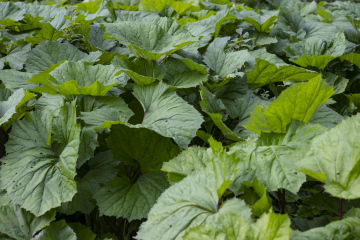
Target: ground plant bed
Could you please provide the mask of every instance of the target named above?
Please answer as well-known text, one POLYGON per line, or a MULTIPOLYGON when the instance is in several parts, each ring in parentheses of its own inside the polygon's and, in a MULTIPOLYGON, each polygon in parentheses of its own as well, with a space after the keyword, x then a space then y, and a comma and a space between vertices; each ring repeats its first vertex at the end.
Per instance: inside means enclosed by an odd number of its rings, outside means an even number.
POLYGON ((242 0, 105 0, 92 1, 60 0, 28 1, 0 1, 0 240, 232 240, 360 240, 360 113, 360 35, 360 1, 242 0))

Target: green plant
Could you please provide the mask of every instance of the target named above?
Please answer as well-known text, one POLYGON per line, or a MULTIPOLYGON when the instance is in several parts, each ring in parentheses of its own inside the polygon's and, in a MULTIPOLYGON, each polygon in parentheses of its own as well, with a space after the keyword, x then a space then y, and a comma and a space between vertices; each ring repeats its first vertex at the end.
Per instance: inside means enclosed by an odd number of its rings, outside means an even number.
POLYGON ((358 145, 360 133, 360 51, 360 4, 352 1, 308 2, 297 0, 236 1, 223 0, 185 1, 167 0, 101 0, 84 2, 70 1, 0 2, 0 55, 0 143, 0 239, 132 239, 155 240, 187 239, 360 239, 360 151, 358 145))

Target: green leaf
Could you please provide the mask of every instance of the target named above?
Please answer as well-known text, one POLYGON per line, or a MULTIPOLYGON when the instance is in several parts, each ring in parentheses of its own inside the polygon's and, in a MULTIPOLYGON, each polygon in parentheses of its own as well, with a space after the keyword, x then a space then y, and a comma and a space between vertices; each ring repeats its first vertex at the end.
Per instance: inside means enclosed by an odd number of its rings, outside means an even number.
POLYGON ((231 103, 230 103, 223 99, 224 104, 226 105, 230 115, 233 119, 237 119, 237 123, 233 129, 233 132, 238 136, 242 138, 247 138, 254 135, 252 132, 245 128, 250 119, 250 115, 255 108, 255 107, 261 105, 267 107, 271 102, 262 99, 258 97, 250 90, 243 95, 231 103))
POLYGON ((25 8, 21 8, 17 5, 14 4, 10 2, 2 2, 0 5, 2 10, 0 16, 0 23, 3 24, 3 21, 1 20, 11 19, 9 20, 17 21, 22 20, 26 11, 25 8))
POLYGON ((31 83, 27 82, 28 79, 34 76, 34 74, 26 72, 21 72, 14 69, 9 69, 11 70, 0 70, 0 79, 5 86, 12 91, 15 91, 22 88, 22 89, 26 90, 35 88, 40 85, 38 85, 31 83))
POLYGON ((34 45, 34 44, 38 44, 42 41, 55 41, 56 43, 56 40, 64 35, 65 34, 61 31, 59 31, 53 27, 50 23, 47 23, 43 25, 41 30, 33 37, 26 36, 25 41, 30 43, 34 45))
POLYGON ((271 31, 270 29, 273 24, 278 17, 278 11, 268 11, 261 15, 253 11, 240 11, 236 16, 241 19, 248 22, 252 25, 254 26, 257 31, 263 33, 261 32, 267 33, 271 31))
POLYGON ((96 234, 93 233, 90 228, 87 227, 77 222, 69 223, 68 224, 76 234, 77 239, 81 239, 94 240, 96 238, 96 234))
POLYGON ((224 49, 227 45, 229 37, 225 37, 223 38, 217 38, 210 44, 205 53, 203 61, 213 70, 221 77, 225 77, 244 65, 245 61, 246 62, 254 63, 254 58, 250 55, 248 51, 244 50, 229 53, 225 54, 224 49))
POLYGON ((343 240, 348 239, 357 239, 360 235, 359 218, 351 217, 339 221, 336 221, 329 224, 324 227, 311 229, 307 231, 303 232, 293 231, 291 235, 291 239, 296 240, 306 240, 327 239, 332 240, 339 239, 343 240))
POLYGON ((162 69, 165 73, 164 81, 168 84, 175 87, 180 88, 186 88, 195 87, 202 82, 206 82, 208 79, 208 75, 206 74, 206 70, 205 66, 196 63, 191 60, 182 58, 178 54, 178 57, 174 58, 171 57, 166 59, 162 64, 162 69), (203 70, 202 67, 205 68, 205 74, 203 70))
POLYGON ((142 128, 130 128, 124 125, 116 125, 112 126, 109 138, 106 140, 115 158, 121 161, 125 164, 132 164, 137 163, 140 167, 140 169, 143 174, 158 173, 163 163, 176 156, 180 151, 179 147, 173 143, 171 139, 162 136, 150 130, 142 128), (117 143, 123 143, 120 145, 117 143))
POLYGON ((330 128, 334 127, 343 120, 344 120, 344 117, 335 111, 323 104, 315 111, 309 122, 312 123, 318 123, 328 128, 330 128))
POLYGON ((253 88, 257 88, 262 87, 269 84, 278 82, 291 80, 300 81, 307 81, 317 76, 319 73, 313 72, 307 71, 307 70, 290 65, 284 65, 277 67, 266 60, 256 59, 256 65, 252 71, 246 73, 247 79, 249 86, 253 88))
POLYGON ((25 64, 27 65, 25 67, 28 72, 33 72, 35 73, 44 71, 50 67, 54 64, 58 64, 65 60, 75 62, 79 61, 92 63, 97 61, 99 56, 101 55, 101 51, 93 52, 87 54, 79 50, 78 48, 67 43, 59 43, 51 41, 43 41, 30 51, 25 64))
POLYGON ((325 182, 325 191, 336 197, 347 199, 352 199, 359 198, 359 192, 355 189, 358 189, 360 185, 360 153, 357 148, 352 147, 357 143, 357 139, 359 132, 360 115, 356 115, 343 121, 335 127, 331 129, 319 136, 313 139, 309 149, 306 152, 306 154, 299 154, 299 161, 295 162, 297 166, 310 176, 320 181, 325 182))
POLYGON ((8 97, 6 96, 10 91, 6 89, 0 89, 0 100, 0 125, 4 124, 5 123, 12 118, 13 115, 16 114, 18 108, 34 97, 34 94, 27 92, 22 89, 19 89, 14 92, 8 97))
POLYGON ((75 178, 77 186, 77 192, 73 198, 72 201, 63 203, 57 210, 68 215, 73 214, 77 211, 88 214, 96 207, 96 203, 93 197, 101 188, 106 182, 111 181, 115 177, 118 170, 120 162, 114 159, 110 151, 107 151, 98 153, 95 157, 91 158, 86 164, 89 169, 84 176, 78 176, 75 178))
POLYGON ((290 220, 287 214, 281 215, 277 215, 271 211, 269 214, 263 214, 257 222, 250 226, 247 235, 247 239, 252 240, 265 240, 286 239, 290 239, 290 234, 291 230, 290 225, 290 220))
POLYGON ((68 104, 61 108, 59 117, 53 120, 49 112, 42 112, 38 111, 26 113, 25 118, 20 121, 14 122, 8 141, 6 145, 7 156, 2 159, 3 166, 0 171, 2 188, 7 190, 8 196, 16 203, 36 216, 39 216, 64 202, 70 201, 76 193, 76 183, 74 179, 76 172, 76 162, 78 154, 80 126, 76 125, 75 102, 72 104, 68 104), (51 136, 52 133, 61 135, 56 135, 52 140, 51 136))
POLYGON ((203 119, 200 113, 192 106, 188 104, 174 92, 170 91, 166 85, 160 82, 144 86, 136 85, 134 87, 133 95, 139 100, 144 110, 144 116, 142 124, 135 125, 138 127, 143 127, 154 131, 164 136, 173 138, 178 145, 183 148, 186 148, 194 136, 196 136, 196 130, 199 129, 203 119))
POLYGON ((32 91, 50 93, 54 94, 59 93, 65 95, 80 95, 103 96, 110 90, 110 88, 118 84, 123 80, 123 76, 121 75, 121 71, 114 66, 110 65, 96 65, 94 66, 88 65, 83 62, 72 62, 66 61, 48 73, 46 72, 40 73, 27 81, 44 85, 44 87, 37 87, 32 91))
POLYGON ((244 218, 245 217, 235 215, 235 214, 228 213, 223 215, 217 215, 211 218, 211 221, 209 221, 205 224, 191 229, 184 235, 183 239, 186 240, 200 239, 205 240, 210 240, 231 239, 242 240, 246 237, 247 229, 248 225, 244 218))
POLYGON ((82 110, 80 119, 81 119, 90 127, 95 129, 99 129, 110 128, 114 124, 123 124, 127 122, 134 113, 130 109, 123 99, 119 97, 112 97, 108 96, 98 97, 93 97, 87 96, 84 99, 84 104, 86 107, 86 109, 82 110))
POLYGON ((160 170, 163 163, 176 156, 179 152, 180 148, 169 139, 147 129, 135 129, 127 127, 123 125, 116 125, 111 128, 110 136, 107 140, 108 145, 113 153, 115 158, 121 160, 124 164, 139 165, 141 176, 137 179, 130 179, 126 176, 117 177, 113 181, 106 183, 104 187, 94 196, 99 206, 100 213, 109 216, 123 217, 129 220, 146 218, 150 209, 160 195, 169 185, 165 176, 160 170))
POLYGON ((252 211, 252 215, 258 217, 259 217, 264 213, 270 210, 272 206, 272 204, 271 206, 272 201, 266 189, 265 185, 259 183, 258 179, 255 178, 253 182, 244 182, 245 189, 245 193, 242 199, 243 199, 251 206, 249 206, 252 211), (252 195, 256 195, 255 197, 252 195))
MULTIPOLYGON (((213 35, 213 36, 218 38, 221 27, 224 22, 224 21, 229 20, 235 19, 235 17, 230 15, 227 11, 221 10, 216 13, 216 14, 195 22, 186 24, 186 27, 193 36, 199 37, 203 36, 207 41, 205 42, 206 44, 210 40, 209 36, 213 35)), ((195 45, 197 44, 192 44, 195 45)))
POLYGON ((344 55, 339 58, 341 61, 345 61, 345 60, 350 62, 354 64, 358 67, 360 68, 360 54, 358 53, 349 53, 351 54, 344 55))
POLYGON ((157 60, 164 55, 169 55, 182 48, 198 40, 187 33, 171 34, 166 31, 157 25, 145 22, 122 22, 120 23, 104 24, 106 33, 105 38, 115 39, 128 47, 136 56, 151 60, 157 60))
POLYGON ((293 12, 288 9, 284 7, 285 8, 281 8, 278 17, 278 19, 276 27, 279 28, 286 33, 297 38, 297 39, 301 39, 305 37, 306 33, 303 28, 304 28, 305 22, 304 18, 300 16, 298 12, 293 12))
MULTIPOLYGON (((292 164, 290 164, 289 159, 291 159, 292 154, 295 154, 296 150, 309 143, 316 136, 324 132, 325 128, 317 124, 307 124, 294 121, 290 126, 288 132, 285 134, 263 133, 257 142, 257 148, 256 148, 250 152, 251 154, 249 159, 251 167, 256 170, 256 175, 260 182, 266 186, 269 191, 275 191, 281 188, 286 189, 296 194, 299 190, 303 182, 305 182, 305 175, 294 168, 292 164)), ((241 171, 246 171, 245 169, 241 171)))
POLYGON ((105 184, 105 186, 94 196, 97 202, 101 214, 110 216, 123 217, 131 221, 135 219, 139 219, 146 218, 148 213, 160 195, 169 185, 166 178, 163 174, 145 174, 140 176, 134 184, 126 177, 117 177, 113 180, 105 184))
POLYGON ((225 108, 224 104, 218 99, 216 99, 215 95, 210 92, 207 88, 203 87, 201 87, 201 96, 204 100, 200 101, 200 106, 202 107, 203 111, 207 113, 213 121, 218 128, 220 129, 223 134, 225 138, 230 139, 234 141, 240 141, 241 139, 230 129, 222 122, 223 114, 218 112, 223 112, 225 108))
POLYGON ((10 203, 6 205, 0 205, 0 222, 1 220, 0 228, 0 232, 5 234, 15 239, 31 239, 33 235, 50 224, 55 218, 55 214, 56 212, 52 210, 39 217, 35 217, 34 215, 14 204, 10 203))
POLYGON ((28 44, 24 45, 20 45, 14 48, 10 48, 7 52, 6 56, 0 59, 0 69, 4 69, 5 63, 9 63, 10 68, 17 70, 19 70, 23 69, 23 65, 27 60, 28 55, 31 49, 31 44, 28 44))
POLYGON ((333 88, 325 83, 325 80, 321 79, 321 75, 319 75, 306 83, 300 83, 294 84, 282 92, 278 98, 267 108, 265 110, 261 107, 256 107, 250 117, 250 120, 246 127, 255 133, 266 132, 270 132, 285 133, 287 130, 287 126, 292 120, 296 120, 304 122, 308 122, 318 107, 326 101, 329 97, 333 95, 333 88))
POLYGON ((54 222, 52 223, 37 235, 34 239, 37 240, 49 240, 47 239, 56 240, 75 240, 77 239, 76 234, 69 225, 68 226, 65 220, 59 220, 61 221, 54 222))
POLYGON ((211 221, 217 215, 222 215, 227 213, 236 215, 240 217, 244 217, 246 221, 251 222, 250 210, 243 201, 235 198, 226 201, 219 207, 219 200, 227 187, 233 179, 236 166, 236 161, 227 158, 223 158, 224 161, 214 161, 208 165, 207 169, 198 171, 194 174, 190 175, 178 183, 167 189, 160 197, 157 202, 151 210, 148 216, 148 220, 141 225, 136 239, 168 239, 181 239, 184 234, 190 229, 200 225, 211 221))
POLYGON ((127 74, 134 82, 141 85, 145 85, 149 84, 158 80, 162 80, 165 74, 157 63, 154 61, 143 59, 142 58, 126 59, 126 60, 115 57, 112 62, 112 65, 119 69, 123 72, 127 74))
POLYGON ((110 39, 105 39, 102 37, 105 33, 105 29, 104 31, 101 26, 97 24, 93 24, 95 25, 90 25, 89 38, 89 43, 95 46, 95 47, 104 51, 108 51, 112 48, 116 46, 117 42, 116 40, 110 39))
POLYGON ((291 45, 285 49, 287 55, 291 57, 290 60, 295 63, 303 67, 313 66, 318 68, 322 70, 327 66, 329 62, 335 59, 335 58, 344 54, 346 47, 346 42, 345 35, 340 30, 331 40, 325 41, 317 37, 311 37, 303 41, 291 45))
POLYGON ((169 180, 171 184, 173 184, 180 181, 184 178, 192 173, 192 172, 200 170, 205 168, 208 163, 213 159, 214 155, 210 148, 206 149, 206 148, 194 146, 189 148, 181 153, 177 156, 169 161, 164 163, 161 170, 166 172, 169 180))

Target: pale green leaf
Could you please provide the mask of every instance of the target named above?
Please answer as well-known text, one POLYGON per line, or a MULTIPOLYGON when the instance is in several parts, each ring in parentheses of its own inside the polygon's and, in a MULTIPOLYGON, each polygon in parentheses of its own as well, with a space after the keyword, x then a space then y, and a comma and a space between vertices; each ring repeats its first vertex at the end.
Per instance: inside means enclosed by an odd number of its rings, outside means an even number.
POLYGON ((79 138, 80 128, 76 123, 75 107, 70 103, 61 108, 61 118, 53 119, 49 112, 42 112, 38 111, 27 113, 24 119, 20 121, 14 122, 10 135, 9 140, 6 145, 7 156, 2 159, 3 165, 1 169, 1 178, 2 188, 7 190, 8 195, 13 201, 32 213, 36 216, 40 216, 49 210, 60 205, 63 202, 71 201, 76 192, 76 183, 74 179, 76 172, 76 161, 78 157, 79 138), (52 131, 58 133, 63 132, 58 136, 55 135, 57 142, 50 137, 52 131))
POLYGON ((360 152, 356 146, 360 130, 360 115, 356 115, 343 121, 335 127, 322 134, 314 139, 313 140, 307 152, 300 155, 300 160, 295 163, 300 169, 304 169, 307 174, 320 181, 325 182, 325 191, 336 197, 347 199, 354 199, 359 198, 359 191, 356 190, 360 187, 360 152), (325 175, 325 178, 319 177, 319 174, 325 175))
POLYGON ((129 48, 136 56, 157 61, 162 55, 169 55, 182 48, 198 40, 187 33, 171 34, 155 24, 144 22, 122 22, 120 23, 104 24, 107 38, 111 38, 116 39, 123 44, 129 47, 129 48))
POLYGON ((20 45, 14 48, 10 48, 11 50, 7 52, 7 55, 0 59, 0 69, 3 69, 6 62, 10 67, 11 68, 16 70, 20 70, 23 69, 23 66, 27 60, 29 53, 31 49, 31 44, 27 44, 25 45, 20 45))
POLYGON ((16 205, 11 203, 5 205, 0 205, 0 232, 6 234, 10 237, 21 240, 31 239, 33 235, 45 227, 49 225, 51 221, 55 220, 55 211, 49 211, 43 215, 39 217, 37 217, 16 205))
POLYGON ((290 225, 290 220, 287 214, 283 215, 277 215, 271 211, 269 214, 263 214, 257 222, 250 226, 250 228, 248 231, 246 239, 251 240, 290 240, 290 234, 291 230, 290 225))
POLYGON ((81 51, 76 47, 67 43, 60 43, 49 41, 43 41, 30 51, 25 64, 27 65, 25 67, 28 72, 40 72, 46 70, 54 64, 58 64, 65 60, 76 62, 76 61, 89 62, 89 63, 96 62, 101 54, 101 51, 93 52, 87 54, 81 51))
POLYGON ((203 121, 201 114, 192 106, 188 104, 174 92, 170 91, 167 85, 160 82, 144 86, 136 85, 133 92, 134 96, 139 100, 144 110, 144 116, 142 124, 135 125, 138 127, 144 127, 154 131, 164 136, 173 138, 177 144, 183 148, 186 148, 194 136, 196 136, 196 132, 200 127, 203 121))
POLYGON ((30 78, 34 76, 34 74, 26 72, 21 72, 14 69, 9 69, 11 70, 0 70, 0 79, 5 86, 12 91, 18 90, 18 89, 22 88, 25 90, 32 89, 40 85, 37 85, 26 81, 30 78))
POLYGON ((59 93, 65 95, 81 95, 104 96, 110 89, 112 87, 119 84, 124 76, 121 75, 121 71, 114 66, 110 65, 96 65, 94 66, 88 65, 83 62, 72 62, 66 61, 61 64, 48 73, 46 72, 40 73, 27 81, 43 85, 43 87, 37 87, 32 91, 50 93, 55 94, 59 93))
POLYGON ((104 96, 99 97, 95 97, 85 96, 84 101, 85 109, 82 110, 80 119, 82 119, 89 127, 97 129, 110 128, 114 124, 121 124, 126 123, 133 114, 133 113, 122 98, 118 97, 104 96))
POLYGON ((354 217, 350 217, 340 221, 336 221, 332 222, 324 227, 311 229, 307 231, 303 232, 294 231, 291 235, 291 239, 296 240, 316 240, 321 239, 338 240, 355 239, 359 239, 360 235, 359 218, 354 217))
POLYGON ((191 229, 184 235, 183 239, 186 240, 202 239, 203 240, 243 240, 246 236, 247 229, 248 225, 244 218, 245 217, 240 216, 230 213, 222 215, 216 215, 210 219, 212 220, 207 222, 207 223, 191 229))
MULTIPOLYGON (((200 170, 167 189, 159 198, 157 202, 151 210, 148 216, 148 220, 141 225, 136 239, 145 239, 149 240, 154 239, 164 239, 168 240, 175 239, 182 239, 182 236, 190 229, 200 225, 207 221, 207 219, 211 220, 216 215, 221 215, 229 213, 244 217, 247 221, 251 222, 250 215, 250 210, 243 201, 235 198, 225 201, 220 207, 218 202, 227 187, 234 178, 234 171, 237 165, 235 161, 227 157, 220 161, 213 160, 205 170, 200 170)), ((223 152, 221 155, 227 154, 223 152)))

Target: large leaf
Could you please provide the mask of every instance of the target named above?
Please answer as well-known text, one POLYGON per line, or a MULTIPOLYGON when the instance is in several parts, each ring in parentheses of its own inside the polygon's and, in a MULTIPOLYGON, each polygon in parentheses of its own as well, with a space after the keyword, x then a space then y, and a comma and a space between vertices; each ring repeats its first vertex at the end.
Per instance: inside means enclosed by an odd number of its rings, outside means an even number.
POLYGON ((278 19, 276 27, 281 28, 281 30, 290 35, 295 37, 299 39, 302 39, 306 34, 306 33, 303 28, 304 28, 305 22, 304 18, 300 16, 298 12, 293 12, 286 8, 281 8, 280 13, 279 11, 278 19))
POLYGON ((133 94, 140 102, 144 110, 144 116, 142 124, 135 125, 138 127, 144 127, 152 130, 164 136, 173 138, 177 144, 183 148, 187 148, 188 145, 193 137, 196 136, 196 131, 200 126, 203 121, 203 119, 199 112, 195 110, 195 108, 188 104, 175 93, 169 90, 168 86, 160 82, 161 83, 154 83, 150 85, 143 86, 135 85, 133 94))
POLYGON ((120 43, 126 45, 136 56, 152 60, 157 60, 164 55, 169 55, 182 48, 198 40, 187 33, 170 34, 162 28, 154 24, 143 22, 120 22, 122 23, 104 24, 107 38, 117 39, 120 43))
POLYGON ((67 43, 59 43, 51 41, 43 41, 30 51, 26 61, 26 67, 25 67, 28 72, 40 72, 45 70, 50 67, 54 64, 58 64, 64 60, 72 61, 74 62, 78 61, 87 62, 96 62, 101 54, 102 53, 98 51, 87 54, 81 51, 77 48, 67 43))
POLYGON ((7 55, 0 59, 0 69, 3 69, 5 65, 5 63, 8 63, 11 69, 19 70, 23 69, 23 65, 24 65, 27 59, 29 53, 31 49, 31 44, 27 44, 25 45, 20 45, 14 48, 10 48, 10 50, 8 50, 7 55))
POLYGON ((268 32, 272 31, 270 29, 273 24, 278 17, 278 11, 268 11, 261 15, 253 11, 240 11, 236 16, 236 17, 248 22, 255 27, 255 29, 259 32, 268 32))
POLYGON ((244 50, 229 53, 225 54, 224 50, 230 37, 223 38, 217 38, 211 43, 207 49, 206 53, 204 55, 204 62, 214 71, 221 77, 225 77, 244 65, 245 61, 246 62, 254 63, 254 58, 250 55, 248 51, 244 50))
POLYGON ((80 127, 76 124, 75 103, 62 106, 59 117, 53 120, 51 114, 48 112, 37 111, 26 114, 24 119, 20 121, 14 122, 12 130, 10 134, 9 140, 6 145, 7 156, 2 159, 3 166, 0 171, 1 177, 2 188, 6 189, 11 200, 32 213, 36 216, 40 216, 49 210, 60 205, 63 202, 71 201, 76 192, 76 183, 74 179, 76 172, 76 162, 78 153, 80 127), (56 135, 53 139, 51 136, 52 133, 56 135))
POLYGON ((38 234, 34 239, 37 240, 46 240, 50 239, 55 240, 75 240, 77 239, 76 234, 72 228, 68 225, 67 224, 65 220, 61 220, 61 221, 54 222, 52 223, 38 234))
POLYGON ((112 64, 123 72, 127 74, 132 80, 138 84, 143 85, 149 84, 158 80, 162 80, 165 74, 161 69, 158 64, 154 61, 142 59, 143 58, 138 58, 126 60, 115 57, 112 62, 112 64))
POLYGON ((112 124, 121 124, 126 123, 133 114, 123 99, 119 97, 112 97, 108 96, 96 97, 85 96, 87 97, 83 99, 85 108, 82 110, 80 119, 82 119, 89 127, 97 129, 110 128, 112 124))
POLYGON ((195 171, 200 170, 206 167, 207 163, 211 161, 214 156, 213 152, 209 147, 208 149, 201 147, 194 147, 189 148, 181 153, 177 156, 169 161, 164 163, 161 169, 169 174, 167 174, 170 183, 174 183, 178 182, 195 171))
POLYGON ((96 65, 94 66, 88 65, 83 62, 72 62, 66 61, 48 73, 44 72, 39 74, 28 80, 28 81, 44 85, 44 87, 37 87, 32 91, 50 93, 54 94, 59 93, 65 95, 81 95, 104 96, 110 89, 112 87, 125 80, 123 75, 122 77, 120 70, 111 65, 96 65))
POLYGON ((9 202, 8 204, 4 205, 0 205, 0 232, 6 234, 10 237, 21 240, 30 239, 32 238, 32 236, 45 227, 49 225, 51 221, 55 220, 55 211, 49 211, 43 215, 39 217, 37 217, 16 205, 9 202))
POLYGON ((327 239, 332 240, 339 239, 343 240, 348 239, 359 239, 360 235, 359 218, 354 217, 350 217, 340 221, 336 221, 329 224, 324 227, 311 229, 307 231, 303 232, 294 231, 291 235, 291 239, 298 240, 306 240, 327 239))
POLYGON ((126 218, 130 221, 136 219, 146 218, 149 211, 162 192, 168 187, 168 183, 164 174, 159 171, 163 162, 167 161, 177 155, 180 148, 169 139, 147 129, 133 129, 122 125, 112 126, 110 135, 107 142, 113 153, 115 158, 126 164, 139 165, 141 176, 137 179, 130 179, 126 176, 117 177, 112 181, 106 184, 95 196, 101 214, 111 216, 122 217, 126 218))
POLYGON ((278 98, 267 108, 265 110, 260 106, 256 107, 251 115, 250 120, 246 126, 247 128, 256 133, 265 132, 270 132, 285 133, 288 125, 292 120, 296 120, 304 122, 308 122, 317 108, 327 100, 333 93, 333 88, 327 85, 323 79, 321 79, 321 75, 319 75, 306 83, 300 83, 294 84, 282 92, 278 98))
POLYGON ((307 70, 290 65, 285 65, 278 67, 267 61, 266 60, 256 59, 256 65, 252 71, 246 73, 247 78, 249 86, 253 88, 258 88, 272 83, 291 80, 300 81, 307 81, 317 76, 319 74, 315 72, 306 71, 307 70))
POLYGON ((248 230, 247 239, 252 240, 270 240, 281 239, 285 240, 286 239, 290 239, 290 234, 291 230, 290 225, 290 220, 288 215, 277 215, 271 211, 269 214, 263 214, 257 222, 250 226, 250 229, 248 230))
POLYGON ((95 200, 93 198, 94 194, 96 194, 106 182, 111 181, 115 176, 119 168, 120 162, 114 159, 110 151, 104 151, 106 152, 101 152, 87 162, 87 166, 89 169, 84 176, 78 176, 75 178, 77 185, 77 192, 73 198, 72 201, 64 203, 61 206, 58 210, 67 214, 73 214, 77 211, 88 214, 95 208, 96 204, 95 200))
POLYGON ((231 239, 242 240, 246 237, 247 229, 248 225, 244 218, 244 217, 236 215, 231 213, 220 215, 216 215, 207 221, 207 223, 203 225, 191 229, 184 235, 183 239, 186 240, 201 239, 206 240, 231 239))
POLYGON ((165 73, 164 81, 168 84, 175 87, 180 88, 186 88, 195 87, 202 82, 206 82, 208 79, 208 75, 206 74, 206 70, 205 66, 199 64, 193 61, 193 59, 187 59, 177 55, 175 59, 171 57, 166 59, 166 61, 162 63, 162 69, 165 73))
POLYGON ((0 70, 0 78, 3 84, 5 84, 6 88, 10 89, 11 91, 15 91, 21 88, 25 90, 30 89, 32 89, 40 85, 37 85, 26 81, 30 78, 34 76, 34 74, 26 72, 22 72, 12 69, 9 70, 0 70))
MULTIPOLYGON (((225 190, 234 178, 234 173, 236 169, 237 161, 229 156, 216 159, 209 163, 207 168, 196 171, 196 174, 190 175, 178 183, 172 186, 163 193, 150 211, 147 221, 142 224, 138 233, 136 239, 165 239, 169 240, 174 239, 181 239, 187 230, 206 223, 218 215, 222 215, 226 213, 231 213, 240 217, 244 217, 246 221, 251 222, 250 216, 251 214, 250 210, 243 201, 234 198, 226 201, 219 207, 219 201, 225 190)), ((220 155, 227 155, 224 152, 220 155)))
POLYGON ((209 36, 213 35, 216 37, 218 37, 221 27, 224 21, 232 19, 236 19, 234 18, 236 17, 229 15, 228 11, 220 10, 222 11, 219 11, 214 15, 208 17, 196 22, 187 24, 186 27, 193 36, 199 37, 203 36, 207 41, 205 42, 206 44, 208 40, 210 40, 209 36))
MULTIPOLYGON (((303 182, 305 182, 305 175, 301 172, 295 169, 290 160, 293 154, 295 154, 297 149, 298 149, 305 145, 309 144, 314 137, 324 132, 325 128, 317 124, 306 124, 295 121, 290 125, 288 132, 286 134, 266 133, 262 133, 260 138, 256 142, 256 146, 244 146, 239 152, 243 152, 244 165, 237 174, 236 179, 237 177, 236 183, 231 187, 236 191, 241 188, 242 179, 246 181, 252 180, 241 177, 253 172, 252 179, 255 175, 259 179, 260 183, 264 184, 268 191, 275 191, 281 188, 286 189, 294 193, 298 192, 303 182)), ((235 145, 233 151, 235 151, 239 148, 235 145)))
POLYGON ((329 130, 323 134, 313 139, 309 149, 303 154, 298 155, 301 161, 296 162, 296 165, 307 174, 320 181, 325 182, 325 191, 336 197, 347 199, 354 199, 360 197, 358 189, 360 186, 360 152, 356 146, 358 137, 360 133, 360 115, 356 115, 343 121, 335 127, 329 130))
POLYGON ((340 30, 331 40, 325 41, 319 38, 315 37, 311 37, 303 41, 295 43, 286 48, 287 54, 291 57, 290 60, 299 65, 303 67, 313 66, 318 68, 322 70, 328 65, 328 63, 337 57, 343 55, 345 51, 346 47, 346 40, 344 35, 340 30))

